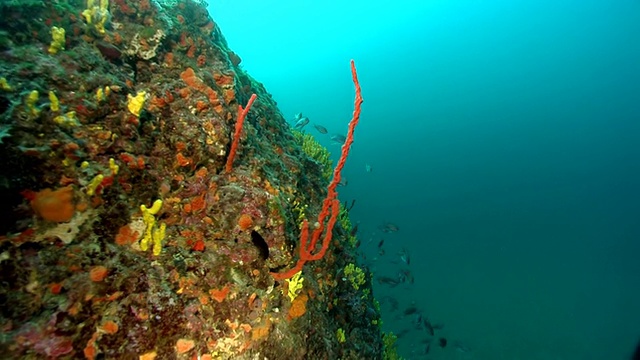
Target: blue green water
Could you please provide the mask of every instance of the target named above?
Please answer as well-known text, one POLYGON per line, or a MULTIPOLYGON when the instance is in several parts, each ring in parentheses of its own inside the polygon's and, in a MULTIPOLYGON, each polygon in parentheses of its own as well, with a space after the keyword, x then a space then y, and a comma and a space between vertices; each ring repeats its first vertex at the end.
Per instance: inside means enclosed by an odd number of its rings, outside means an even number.
MULTIPOLYGON (((300 111, 332 133, 345 133, 354 101, 348 60, 356 59, 365 101, 353 149, 344 173, 350 184, 339 189, 342 200, 357 199, 351 219, 359 224, 362 249, 377 274, 393 276, 399 269, 397 252, 405 248, 411 253, 415 285, 404 284, 392 290, 376 283, 376 297, 391 295, 400 300, 401 310, 413 301, 430 318, 445 325, 440 335, 464 345, 465 350, 432 346, 428 359, 595 359, 627 359, 640 335, 640 1, 395 1, 277 1, 228 1, 212 2, 211 12, 233 49, 243 58, 242 66, 266 86, 287 118, 300 111), (382 234, 377 227, 388 220, 400 226, 398 233, 382 234), (376 245, 384 237, 386 254, 379 257, 376 245)), ((399 337, 400 353, 408 359, 424 359, 424 330, 414 330, 399 337)), ((398 332, 411 326, 411 319, 391 313, 386 306, 384 330, 398 332)), ((337 156, 339 148, 309 126, 309 130, 337 156)))

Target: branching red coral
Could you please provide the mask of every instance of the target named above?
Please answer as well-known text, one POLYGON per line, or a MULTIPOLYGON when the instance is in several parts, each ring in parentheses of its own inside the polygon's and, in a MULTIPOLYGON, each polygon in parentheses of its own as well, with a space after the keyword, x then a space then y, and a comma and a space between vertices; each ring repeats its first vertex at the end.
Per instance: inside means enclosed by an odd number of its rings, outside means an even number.
POLYGON ((332 231, 338 216, 340 202, 337 198, 337 193, 336 189, 341 179, 341 172, 345 163, 353 141, 353 136, 355 128, 359 121, 361 110, 361 105, 363 101, 354 61, 351 59, 351 64, 352 76, 356 92, 353 117, 350 122, 346 140, 341 149, 341 155, 337 165, 334 171, 333 178, 327 190, 327 195, 323 202, 322 208, 317 220, 318 226, 314 231, 309 242, 308 220, 304 220, 301 232, 301 236, 299 252, 299 258, 295 266, 289 270, 283 273, 270 273, 277 280, 282 280, 290 278, 295 274, 300 271, 306 262, 318 260, 323 258, 331 241, 332 235, 332 231), (324 223, 330 211, 331 213, 326 228, 326 232, 320 250, 314 253, 318 241, 324 230, 324 223))

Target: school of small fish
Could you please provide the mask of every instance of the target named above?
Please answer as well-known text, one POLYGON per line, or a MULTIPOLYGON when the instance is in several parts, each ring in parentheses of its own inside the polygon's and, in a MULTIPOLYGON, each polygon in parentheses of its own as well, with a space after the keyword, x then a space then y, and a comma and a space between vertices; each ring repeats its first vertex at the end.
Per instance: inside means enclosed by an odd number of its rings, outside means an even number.
MULTIPOLYGON (((418 332, 423 337, 418 346, 413 346, 412 355, 421 358, 430 354, 436 348, 444 349, 448 347, 460 353, 470 353, 469 347, 457 339, 450 343, 446 337, 437 333, 444 328, 444 324, 432 321, 420 307, 414 302, 400 312, 400 303, 396 297, 391 295, 381 297, 381 304, 388 308, 390 312, 395 313, 395 320, 402 320, 406 326, 394 332, 399 339, 410 333, 418 332)), ((390 289, 394 289, 399 286, 412 286, 416 281, 410 268, 411 262, 410 251, 403 247, 392 257, 387 261, 398 268, 393 276, 381 275, 374 277, 378 284, 390 289)), ((377 230, 386 235, 397 233, 401 229, 396 223, 386 222, 378 226, 377 230)), ((293 126, 297 129, 301 130, 310 123, 309 118, 299 113, 294 116, 293 126)), ((386 260, 385 239, 380 239, 377 243, 377 257, 371 260, 380 261, 384 256, 386 260)), ((333 145, 343 145, 346 141, 346 136, 334 133, 328 136, 333 145)), ((325 126, 316 123, 312 126, 319 134, 326 135, 330 132, 325 126)), ((355 224, 350 231, 350 236, 355 236, 358 231, 359 224, 355 224)), ((344 208, 350 211, 356 203, 353 199, 350 205, 345 201, 344 208)), ((345 187, 348 183, 347 179, 343 177, 338 185, 345 187)), ((366 173, 372 173, 372 168, 368 162, 365 167, 366 173)), ((362 255, 366 264, 368 262, 366 256, 362 255)), ((357 246, 361 244, 358 239, 357 246)))
MULTIPOLYGON (((388 294, 380 299, 382 305, 394 315, 395 320, 405 325, 398 330, 394 332, 399 339, 406 337, 414 339, 417 335, 422 338, 417 345, 412 347, 412 358, 430 358, 435 349, 451 349, 459 353, 471 353, 469 346, 459 340, 449 341, 448 336, 441 332, 445 325, 441 322, 434 322, 421 305, 413 301, 404 309, 400 310, 400 302, 395 294, 412 294, 410 289, 415 280, 411 268, 411 252, 404 246, 391 257, 387 255, 385 239, 380 239, 377 243, 377 257, 371 260, 378 262, 383 260, 397 268, 393 276, 379 275, 374 278, 379 285, 389 289, 388 294), (405 291, 399 292, 395 289, 403 286, 405 291)), ((386 222, 378 226, 377 230, 383 233, 387 238, 400 231, 400 226, 392 222, 386 222)))

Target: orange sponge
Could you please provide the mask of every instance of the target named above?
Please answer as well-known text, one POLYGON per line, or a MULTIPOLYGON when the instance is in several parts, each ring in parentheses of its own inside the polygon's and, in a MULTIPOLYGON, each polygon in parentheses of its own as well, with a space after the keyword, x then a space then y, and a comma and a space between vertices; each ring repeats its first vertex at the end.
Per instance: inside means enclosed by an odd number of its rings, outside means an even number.
POLYGON ((67 186, 56 190, 46 189, 40 191, 36 193, 30 203, 32 208, 36 214, 46 220, 54 222, 66 222, 70 221, 74 214, 75 208, 73 201, 73 190, 71 186, 67 186))

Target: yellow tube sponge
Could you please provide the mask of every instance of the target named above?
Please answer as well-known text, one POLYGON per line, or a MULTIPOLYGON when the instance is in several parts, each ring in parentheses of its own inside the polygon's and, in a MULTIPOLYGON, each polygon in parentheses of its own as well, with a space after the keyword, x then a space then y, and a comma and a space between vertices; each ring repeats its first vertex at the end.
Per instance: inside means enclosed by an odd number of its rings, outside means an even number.
POLYGON ((32 90, 29 94, 25 100, 25 104, 27 109, 31 114, 31 115, 35 116, 39 115, 40 111, 37 107, 36 104, 39 98, 39 92, 36 90, 32 90))
POLYGON ((115 162, 115 159, 111 158, 109 160, 109 167, 113 175, 117 175, 119 171, 119 164, 118 166, 115 162))
POLYGON ((49 91, 50 106, 50 110, 56 112, 60 110, 59 101, 59 100, 53 91, 49 91))
POLYGON ((156 256, 160 255, 162 248, 162 241, 163 241, 165 237, 166 225, 165 223, 161 223, 160 228, 156 227, 153 231, 152 239, 153 241, 153 254, 156 256))
POLYGON ((152 204, 151 208, 147 208, 144 204, 139 207, 142 212, 143 220, 146 226, 145 233, 140 243, 140 247, 142 251, 147 251, 150 244, 153 244, 153 255, 158 256, 161 252, 162 246, 162 242, 165 236, 166 224, 162 223, 159 228, 156 225, 156 220, 155 215, 161 210, 163 201, 159 199, 152 204))
POLYGON ((148 212, 143 212, 143 220, 146 226, 145 233, 140 243, 140 247, 142 251, 148 251, 149 245, 152 241, 153 235, 153 229, 155 225, 155 217, 147 211, 148 212))
POLYGON ((0 80, 0 90, 7 91, 13 91, 13 89, 11 85, 10 85, 5 77, 1 77, 0 80))
POLYGON ((104 175, 100 174, 97 174, 91 181, 87 186, 86 193, 87 195, 92 196, 94 195, 97 188, 102 182, 104 179, 104 175))
POLYGON ((151 208, 147 208, 143 203, 140 208, 143 213, 145 212, 149 212, 152 215, 156 215, 160 210, 162 208, 163 202, 162 200, 158 199, 153 204, 151 208))
POLYGON ((53 55, 54 54, 61 50, 64 50, 64 46, 66 42, 65 35, 65 28, 59 28, 54 26, 51 30, 52 40, 48 52, 53 55))

